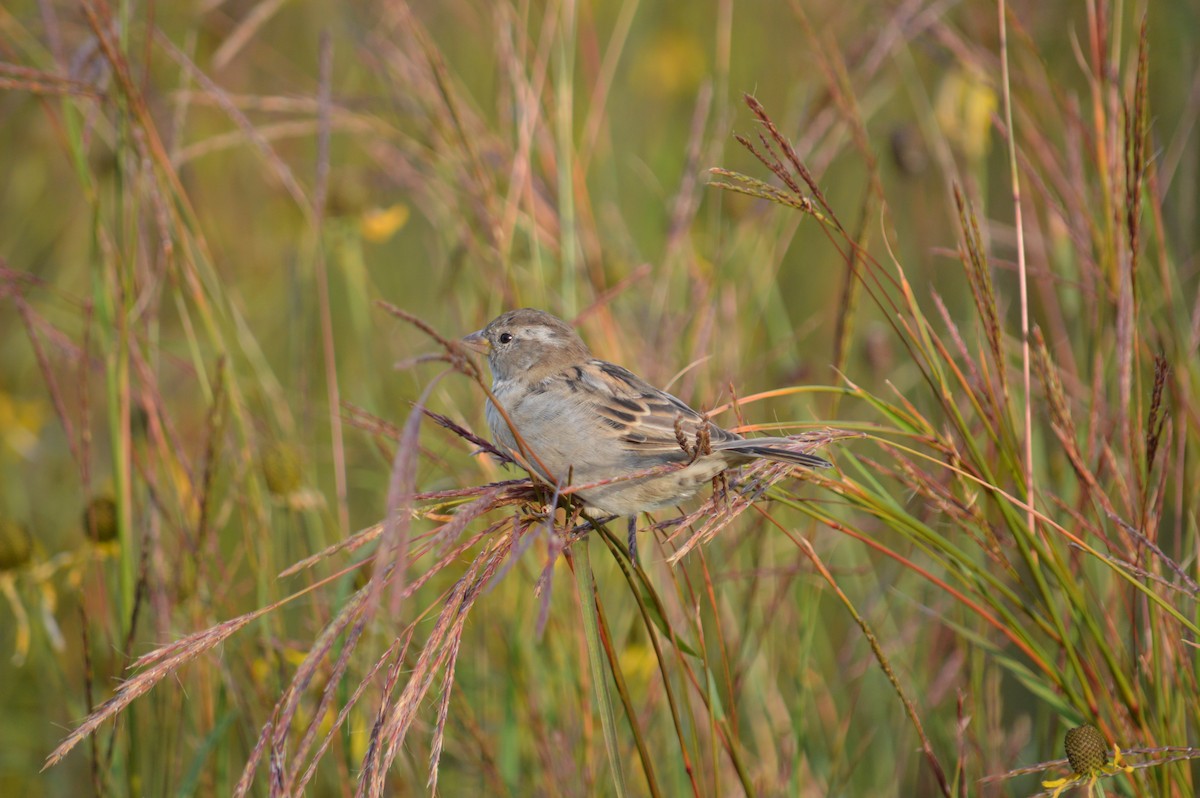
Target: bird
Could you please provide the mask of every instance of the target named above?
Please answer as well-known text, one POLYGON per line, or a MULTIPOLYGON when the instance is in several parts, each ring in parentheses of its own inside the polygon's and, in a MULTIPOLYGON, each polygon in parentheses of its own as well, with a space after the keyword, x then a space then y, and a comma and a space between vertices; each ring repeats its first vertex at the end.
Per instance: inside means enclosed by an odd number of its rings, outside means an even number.
POLYGON ((676 397, 653 386, 622 366, 595 357, 572 326, 544 310, 524 308, 507 311, 461 341, 467 348, 486 355, 493 381, 484 412, 494 442, 552 486, 600 484, 576 492, 589 518, 623 516, 628 518, 628 544, 631 560, 637 562, 636 519, 639 513, 678 504, 731 467, 762 459, 811 468, 831 468, 829 460, 795 449, 796 441, 782 437, 749 438, 720 427, 676 397))

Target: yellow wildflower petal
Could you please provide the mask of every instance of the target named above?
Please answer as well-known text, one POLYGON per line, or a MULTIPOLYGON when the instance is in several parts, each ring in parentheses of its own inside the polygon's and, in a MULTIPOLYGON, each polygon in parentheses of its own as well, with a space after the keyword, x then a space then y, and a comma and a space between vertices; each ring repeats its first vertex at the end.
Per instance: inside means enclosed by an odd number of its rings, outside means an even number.
POLYGON ((1075 783, 1075 777, 1070 778, 1062 778, 1054 780, 1042 782, 1042 787, 1048 789, 1054 789, 1051 798, 1058 798, 1065 788, 1075 783))
POLYGON ((1123 771, 1126 773, 1132 773, 1134 769, 1132 766, 1123 764, 1122 752, 1119 746, 1114 743, 1114 754, 1111 766, 1114 770, 1114 772, 1123 771))
POLYGON ((375 208, 364 213, 360 220, 360 231, 364 238, 373 243, 381 243, 389 239, 402 227, 406 224, 410 213, 408 207, 402 204, 395 204, 387 208, 375 208))
POLYGON ((989 150, 992 117, 998 106, 997 93, 983 77, 968 70, 952 69, 944 75, 937 90, 934 104, 936 121, 946 138, 963 154, 973 160, 983 157, 989 150))
POLYGON ((706 71, 705 52, 699 41, 690 34, 675 32, 665 32, 638 52, 631 63, 630 76, 634 89, 641 94, 654 97, 673 97, 693 92, 706 71))

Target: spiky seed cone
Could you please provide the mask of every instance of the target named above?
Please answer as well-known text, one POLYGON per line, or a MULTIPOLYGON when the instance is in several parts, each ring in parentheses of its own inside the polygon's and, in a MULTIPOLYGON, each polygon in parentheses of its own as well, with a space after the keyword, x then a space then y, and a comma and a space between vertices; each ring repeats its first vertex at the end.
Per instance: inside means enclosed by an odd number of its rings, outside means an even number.
POLYGON ((115 540, 118 534, 117 521, 117 508, 115 500, 111 496, 101 495, 93 498, 85 509, 82 520, 85 533, 89 539, 96 543, 105 543, 115 540))
POLYGON ((1109 761, 1109 751, 1107 742, 1096 726, 1084 725, 1069 730, 1066 734, 1065 745, 1068 760, 1074 772, 1083 775, 1092 773, 1104 767, 1109 761))
POLYGON ((287 443, 277 442, 270 445, 262 455, 261 466, 268 489, 271 494, 278 497, 286 497, 300 488, 302 484, 302 472, 300 458, 296 449, 287 443))
POLYGON ((22 524, 3 518, 0 522, 0 572, 16 569, 29 561, 32 555, 32 541, 28 531, 22 524))

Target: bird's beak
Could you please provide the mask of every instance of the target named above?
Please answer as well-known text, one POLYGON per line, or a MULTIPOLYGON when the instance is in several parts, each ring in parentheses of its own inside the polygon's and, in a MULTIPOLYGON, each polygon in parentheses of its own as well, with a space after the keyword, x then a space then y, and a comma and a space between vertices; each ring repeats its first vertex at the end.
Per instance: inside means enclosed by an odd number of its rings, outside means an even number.
POLYGON ((485 355, 490 354, 491 348, 490 342, 484 335, 483 330, 479 330, 461 339, 461 343, 470 349, 485 355))

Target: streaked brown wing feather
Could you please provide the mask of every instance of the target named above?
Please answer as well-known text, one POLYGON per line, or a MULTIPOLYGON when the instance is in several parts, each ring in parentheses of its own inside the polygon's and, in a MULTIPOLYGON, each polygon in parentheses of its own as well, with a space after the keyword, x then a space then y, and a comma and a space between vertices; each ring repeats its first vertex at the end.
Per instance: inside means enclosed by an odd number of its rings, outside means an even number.
POLYGON ((677 398, 650 385, 623 367, 600 360, 592 360, 578 369, 581 378, 595 389, 597 399, 593 409, 602 422, 621 434, 621 439, 630 451, 642 455, 655 455, 670 460, 682 460, 690 457, 680 445, 676 433, 677 420, 689 446, 694 446, 700 425, 707 425, 711 444, 742 439, 737 435, 705 421, 701 415, 677 398))

